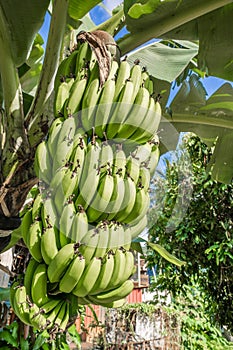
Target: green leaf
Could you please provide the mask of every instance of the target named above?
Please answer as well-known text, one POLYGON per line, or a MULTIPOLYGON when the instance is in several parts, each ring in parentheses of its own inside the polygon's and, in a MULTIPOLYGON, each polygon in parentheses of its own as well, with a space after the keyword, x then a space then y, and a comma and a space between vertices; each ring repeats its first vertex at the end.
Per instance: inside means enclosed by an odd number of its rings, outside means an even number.
POLYGON ((68 328, 68 332, 73 342, 79 347, 81 346, 81 337, 77 330, 75 325, 74 324, 68 328))
POLYGON ((223 79, 229 80, 233 81, 233 62, 232 47, 230 44, 232 41, 232 32, 228 30, 232 26, 233 8, 233 4, 231 4, 204 16, 198 20, 198 26, 200 45, 200 49, 198 57, 198 65, 200 69, 207 71, 208 75, 212 75, 217 76, 223 79))
MULTIPOLYGON (((145 14, 150 14, 154 12, 160 4, 161 1, 159 0, 148 0, 147 2, 142 4, 141 2, 135 4, 129 9, 128 14, 131 17, 136 19, 140 17, 145 14)), ((172 1, 176 1, 174 0, 169 0, 172 1)))
POLYGON ((68 12, 70 17, 77 20, 81 19, 84 15, 85 15, 95 6, 102 1, 100 0, 87 0, 89 1, 81 0, 79 1, 75 0, 71 0, 69 1, 69 5, 68 12))
POLYGON ((33 41, 43 22, 45 14, 49 5, 50 0, 42 0, 35 2, 28 0, 20 1, 22 0, 11 0, 7 1, 3 0, 0 0, 0 11, 2 11, 4 15, 6 24, 8 28, 11 42, 11 47, 14 60, 16 66, 21 66, 26 60, 33 41))
POLYGON ((171 254, 163 247, 161 245, 150 242, 148 242, 148 244, 152 249, 156 251, 165 259, 175 265, 179 267, 186 264, 186 262, 180 260, 173 255, 171 254))
POLYGON ((18 344, 17 340, 13 337, 10 332, 6 330, 2 330, 1 332, 0 330, 0 338, 1 340, 5 340, 6 342, 14 347, 18 348, 18 344))
POLYGON ((33 350, 39 350, 42 345, 46 342, 46 338, 41 334, 39 334, 36 338, 36 340, 32 349, 33 350))
POLYGON ((229 80, 233 80, 233 66, 231 44, 232 41, 230 28, 232 23, 233 9, 232 1, 228 0, 220 2, 216 1, 190 0, 181 1, 179 0, 174 1, 166 0, 158 2, 157 0, 140 1, 124 0, 124 7, 127 29, 131 33, 118 40, 119 45, 123 55, 129 52, 148 41, 154 38, 180 40, 199 40, 200 44, 200 55, 197 69, 204 70, 210 75, 217 76, 229 80))
POLYGON ((23 338, 22 336, 20 339, 20 350, 29 350, 29 344, 28 340, 23 338))
POLYGON ((131 241, 131 249, 132 249, 137 252, 143 255, 144 255, 140 242, 133 241, 132 243, 131 241))
POLYGON ((187 47, 182 48, 178 48, 170 47, 166 45, 162 42, 155 42, 157 43, 150 44, 139 49, 128 55, 128 61, 132 64, 137 59, 139 59, 142 65, 146 67, 149 73, 154 77, 160 80, 171 82, 177 78, 193 58, 197 55, 198 51, 198 45, 192 43, 192 47, 188 47, 189 45, 187 42, 187 47))

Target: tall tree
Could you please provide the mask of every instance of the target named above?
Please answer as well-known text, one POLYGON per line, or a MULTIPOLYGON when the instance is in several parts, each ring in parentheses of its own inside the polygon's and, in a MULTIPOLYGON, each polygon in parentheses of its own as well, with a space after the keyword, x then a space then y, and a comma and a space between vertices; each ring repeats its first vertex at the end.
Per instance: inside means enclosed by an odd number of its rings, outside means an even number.
POLYGON ((213 180, 206 173, 206 168, 211 157, 211 152, 203 142, 196 136, 185 135, 182 145, 177 156, 177 160, 173 162, 167 162, 166 178, 155 177, 155 183, 156 188, 154 192, 155 202, 163 196, 163 204, 159 212, 157 208, 151 209, 150 216, 149 233, 151 241, 158 243, 187 263, 179 269, 149 249, 147 259, 150 266, 156 265, 158 274, 151 287, 170 291, 173 297, 187 294, 187 287, 195 293, 194 284, 199 287, 199 292, 204 292, 206 300, 205 304, 206 311, 215 321, 232 329, 232 310, 233 282, 232 278, 233 266, 232 236, 233 214, 233 183, 226 185, 213 180), (175 210, 177 204, 183 199, 182 187, 184 187, 183 179, 187 179, 187 158, 182 150, 187 149, 192 165, 192 173, 189 184, 192 188, 192 197, 188 205, 186 213, 182 213, 182 219, 178 217, 181 213, 175 210))

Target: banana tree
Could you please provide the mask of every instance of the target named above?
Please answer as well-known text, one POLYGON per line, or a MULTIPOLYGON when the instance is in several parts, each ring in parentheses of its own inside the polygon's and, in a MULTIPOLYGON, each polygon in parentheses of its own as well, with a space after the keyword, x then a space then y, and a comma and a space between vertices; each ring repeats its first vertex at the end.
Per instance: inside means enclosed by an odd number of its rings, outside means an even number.
MULTIPOLYGON (((154 79, 155 91, 163 96, 164 118, 161 124, 161 129, 166 130, 167 125, 174 125, 177 131, 187 131, 192 130, 212 144, 218 136, 213 162, 214 176, 222 181, 229 182, 233 174, 231 145, 233 141, 232 105, 232 85, 223 85, 221 89, 207 100, 197 74, 210 75, 233 81, 233 74, 231 42, 233 5, 231 0, 211 0, 207 1, 197 0, 152 0, 144 1, 126 0, 114 10, 111 17, 97 26, 90 19, 89 13, 94 7, 103 5, 100 0, 83 1, 71 0, 41 0, 37 2, 13 0, 8 1, 0 0, 0 79, 0 129, 0 223, 2 248, 9 242, 11 230, 19 226, 19 213, 31 188, 38 182, 33 165, 36 147, 46 137, 53 115, 54 81, 58 66, 67 53, 75 44, 75 37, 80 30, 93 31, 99 29, 105 30, 115 37, 120 37, 117 41, 122 56, 127 55, 130 62, 139 59, 154 79), (43 40, 38 33, 47 12, 50 17, 48 39, 43 50, 43 40), (172 88, 172 82, 176 80, 182 83, 181 89, 170 106, 167 106, 167 99, 172 88), (124 27, 128 30, 126 35, 119 35, 124 27), (225 172, 222 176, 222 163, 225 172), (156 42, 151 39, 161 39, 156 42)), ((168 147, 168 141, 163 136, 164 149, 168 147)))

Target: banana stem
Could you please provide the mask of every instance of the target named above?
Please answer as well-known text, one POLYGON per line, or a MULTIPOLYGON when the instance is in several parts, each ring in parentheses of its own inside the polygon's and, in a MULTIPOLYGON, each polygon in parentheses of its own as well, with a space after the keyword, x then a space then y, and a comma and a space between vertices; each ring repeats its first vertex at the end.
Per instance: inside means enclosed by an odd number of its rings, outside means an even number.
POLYGON ((1 82, 2 84, 4 100, 4 107, 7 115, 11 115, 13 113, 18 115, 22 121, 23 114, 22 101, 22 93, 20 85, 18 76, 17 69, 14 63, 11 51, 9 34, 8 29, 7 22, 0 6, 0 45, 1 49, 0 62, 1 82))
POLYGON ((148 41, 155 38, 159 38, 163 35, 186 23, 217 9, 226 5, 232 3, 232 0, 210 0, 206 1, 200 0, 202 1, 198 1, 190 3, 190 6, 185 7, 180 11, 179 6, 175 12, 171 15, 166 17, 160 21, 153 24, 149 26, 145 26, 145 29, 137 32, 126 35, 117 42, 120 48, 123 56, 124 55, 129 52, 148 41))
POLYGON ((54 87, 54 82, 55 76, 58 66, 60 57, 60 53, 63 41, 63 37, 65 29, 66 23, 67 14, 68 6, 68 0, 56 0, 54 3, 49 32, 44 61, 39 82, 37 88, 34 99, 31 106, 29 111, 26 117, 26 125, 29 125, 29 134, 31 127, 34 131, 36 129, 35 124, 38 124, 39 129, 39 123, 44 116, 44 108, 50 97, 53 91, 54 87))
POLYGON ((18 155, 17 154, 19 150, 24 154, 28 154, 29 152, 28 141, 24 126, 24 122, 23 99, 21 85, 19 79, 18 72, 13 59, 11 49, 11 43, 9 35, 7 20, 4 15, 0 6, 0 45, 1 49, 0 62, 0 69, 2 89, 3 89, 4 111, 1 115, 2 126, 2 130, 5 134, 7 138, 2 138, 1 142, 1 146, 3 150, 1 156, 1 172, 3 173, 3 177, 7 175, 8 171, 17 159, 18 155))

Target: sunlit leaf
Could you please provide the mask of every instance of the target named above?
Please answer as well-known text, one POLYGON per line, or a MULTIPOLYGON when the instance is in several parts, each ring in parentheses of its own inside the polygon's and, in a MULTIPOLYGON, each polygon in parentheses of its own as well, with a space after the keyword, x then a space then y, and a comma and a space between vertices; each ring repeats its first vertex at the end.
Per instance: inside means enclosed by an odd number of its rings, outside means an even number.
POLYGON ((11 41, 11 45, 13 57, 16 64, 18 66, 22 65, 26 60, 28 56, 28 53, 35 37, 43 23, 44 17, 50 2, 49 0, 42 0, 34 2, 35 1, 27 0, 22 1, 20 0, 0 0, 0 11, 4 12, 5 19, 9 32, 9 36, 11 41))
POLYGON ((175 265, 181 267, 181 266, 186 264, 186 262, 180 260, 173 255, 171 254, 163 247, 161 245, 150 242, 148 242, 148 246, 150 247, 154 250, 158 252, 163 258, 175 265))
POLYGON ((69 1, 69 5, 68 12, 70 17, 75 19, 78 20, 82 18, 85 15, 96 5, 102 1, 100 0, 87 0, 89 1, 81 0, 79 1, 75 0, 71 0, 69 1))
POLYGON ((198 53, 198 45, 192 44, 192 48, 173 48, 169 47, 161 42, 157 42, 148 45, 139 49, 128 55, 128 60, 131 64, 137 59, 139 59, 142 65, 146 67, 149 73, 154 77, 158 79, 163 80, 170 82, 176 79, 189 63, 198 53))
POLYGON ((138 18, 142 16, 144 14, 149 14, 156 10, 156 9, 160 3, 160 0, 148 0, 148 1, 142 4, 141 2, 134 4, 129 10, 128 15, 133 18, 138 18))
POLYGON ((198 70, 207 72, 210 75, 217 76, 224 79, 233 80, 232 39, 232 31, 228 29, 232 27, 233 5, 231 1, 225 2, 226 6, 219 4, 217 10, 214 3, 203 2, 203 0, 187 0, 183 1, 179 0, 174 1, 166 0, 158 2, 157 0, 140 1, 128 0, 124 0, 124 9, 126 16, 127 29, 133 36, 127 35, 119 40, 119 44, 123 54, 127 53, 153 38, 159 39, 188 40, 193 41, 199 40, 200 44, 200 50, 198 60, 198 70), (202 11, 205 6, 205 12, 202 11), (206 13, 205 15, 201 15, 201 13, 206 13))

